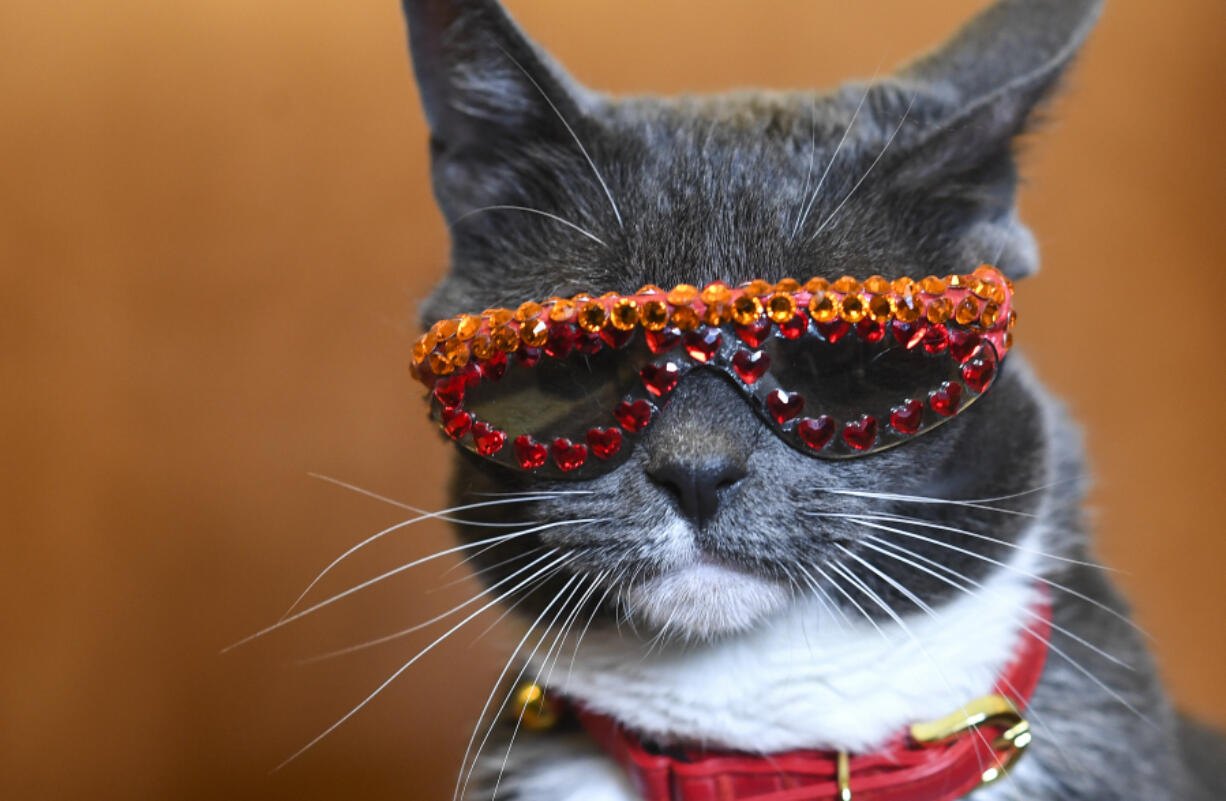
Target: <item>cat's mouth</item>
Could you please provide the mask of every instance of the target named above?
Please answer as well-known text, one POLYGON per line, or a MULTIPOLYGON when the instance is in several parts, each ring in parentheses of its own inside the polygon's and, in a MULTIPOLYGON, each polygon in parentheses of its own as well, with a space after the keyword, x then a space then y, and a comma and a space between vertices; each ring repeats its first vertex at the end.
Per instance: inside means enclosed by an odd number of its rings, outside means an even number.
POLYGON ((787 604, 789 596, 786 586, 703 553, 685 563, 674 566, 640 583, 636 583, 626 591, 625 600, 635 616, 663 634, 708 639, 746 631, 787 604))

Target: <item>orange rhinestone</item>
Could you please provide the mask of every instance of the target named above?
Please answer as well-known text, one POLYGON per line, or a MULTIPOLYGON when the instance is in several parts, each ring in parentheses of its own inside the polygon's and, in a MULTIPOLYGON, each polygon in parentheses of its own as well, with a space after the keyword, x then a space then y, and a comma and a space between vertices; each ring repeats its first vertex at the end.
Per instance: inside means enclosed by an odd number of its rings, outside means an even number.
POLYGON ((717 303, 728 303, 731 299, 731 291, 727 285, 722 282, 713 282, 705 287, 701 293, 701 298, 704 303, 709 305, 717 303))
POLYGON ((671 316, 671 322, 681 330, 686 331, 696 329, 700 322, 698 315, 689 305, 683 305, 673 309, 671 316))
POLYGON ((890 282, 882 276, 878 275, 874 275, 865 280, 864 285, 864 289, 869 292, 875 294, 881 294, 889 292, 891 288, 890 282))
POLYGON ((940 295, 946 291, 946 286, 944 281, 934 275, 929 275, 920 281, 919 285, 922 292, 929 295, 940 295))
POLYGON ((663 290, 659 287, 653 284, 647 284, 638 289, 638 290, 635 294, 643 295, 648 294, 663 294, 663 290))
POLYGON ((632 298, 621 298, 613 305, 610 315, 610 321, 613 327, 624 331, 633 329, 638 322, 638 309, 637 304, 632 298))
POLYGON ((836 319, 838 314, 833 297, 829 294, 825 292, 818 292, 813 295, 809 303, 809 311, 814 320, 818 322, 830 322, 836 319))
POLYGON ((785 278, 778 282, 774 288, 776 292, 783 292, 792 293, 800 291, 801 285, 795 279, 789 278, 785 278))
POLYGON ((551 321, 558 322, 565 322, 571 320, 575 314, 577 307, 573 301, 564 299, 560 299, 555 301, 549 312, 549 317, 551 321))
POLYGON ((831 286, 834 291, 845 294, 851 294, 859 291, 861 287, 858 281, 850 276, 845 275, 836 280, 831 286))
POLYGON ((543 320, 537 319, 533 319, 521 324, 519 330, 519 335, 523 342, 530 347, 540 347, 544 345, 548 338, 548 326, 543 320))
POLYGON ((734 301, 732 307, 732 319, 738 324, 744 326, 751 325, 759 319, 763 312, 762 302, 757 297, 747 294, 743 294, 734 301))
POLYGON ((458 369, 463 367, 468 363, 470 356, 470 352, 467 343, 456 339, 446 341, 443 347, 443 352, 446 359, 454 368, 458 369))
POLYGON ((913 323, 920 317, 922 308, 921 304, 914 293, 908 292, 894 297, 891 302, 894 317, 902 323, 913 323))
POLYGON ((413 347, 413 363, 420 364, 425 360, 432 347, 427 345, 426 337, 424 336, 417 340, 413 347))
POLYGON ((765 295, 772 291, 772 287, 770 283, 761 279, 757 279, 744 285, 743 294, 753 297, 757 297, 765 295))
POLYGON ((472 315, 461 315, 458 319, 456 337, 461 340, 468 340, 472 338, 480 328, 482 322, 480 318, 472 315))
POLYGON ((981 325, 986 328, 990 328, 994 326, 999 319, 1000 309, 998 305, 994 303, 987 303, 983 309, 980 318, 981 325))
POLYGON ((1011 332, 1006 332, 1004 339, 1004 348, 1007 350, 1011 348, 1013 344, 1013 340, 1014 336, 1011 332))
POLYGON ((610 291, 603 293, 600 297, 600 299, 605 300, 616 300, 621 296, 615 292, 610 291))
POLYGON ((537 318, 543 310, 541 305, 537 303, 529 301, 519 306, 514 315, 516 320, 522 322, 537 318))
POLYGON ((608 316, 604 306, 594 300, 590 300, 579 310, 578 323, 582 329, 590 333, 598 333, 603 328, 608 316))
POLYGON ((826 279, 819 277, 814 277, 805 282, 804 289, 812 294, 826 291, 829 287, 829 283, 826 279))
POLYGON ((518 335, 514 328, 508 325, 504 325, 496 328, 491 332, 491 338, 495 348, 500 351, 508 353, 513 352, 518 348, 519 342, 518 335))
POLYGON ((891 287, 894 293, 901 295, 913 294, 916 290, 916 284, 911 278, 905 277, 900 277, 892 282, 891 287))
POLYGON ((442 353, 435 351, 429 354, 429 364, 432 372, 436 375, 449 375, 456 369, 450 364, 442 353))
POLYGON ((707 304, 702 316, 703 321, 712 326, 722 325, 732 319, 732 303, 725 301, 716 301, 707 304))
POLYGON ((668 307, 663 301, 657 300, 651 300, 644 303, 641 312, 641 319, 644 326, 647 330, 657 331, 662 329, 668 325, 669 313, 668 307))
POLYGON ((513 315, 510 310, 503 308, 496 308, 494 309, 486 310, 483 314, 490 323, 491 328, 494 328, 505 325, 513 319, 513 315))
POLYGON ((686 284, 679 284, 667 294, 666 298, 669 303, 675 306, 687 306, 694 302, 698 296, 698 291, 696 287, 686 284))
POLYGON ((484 333, 479 333, 470 341, 470 348, 473 356, 480 360, 486 360, 495 354, 495 347, 491 335, 484 333))
POLYGON ((766 312, 769 318, 774 322, 781 325, 786 323, 794 317, 796 312, 796 303, 794 297, 788 291, 778 291, 770 297, 766 305, 766 312))
POLYGON ((926 316, 929 322, 935 324, 943 323, 950 319, 954 312, 954 304, 949 298, 941 297, 933 300, 928 303, 925 310, 926 316))
POLYGON ((592 300, 593 296, 589 293, 584 292, 573 296, 572 300, 577 306, 581 306, 586 303, 592 300))
POLYGON ((955 318, 958 323, 962 325, 969 325, 973 323, 978 319, 980 309, 977 301, 972 296, 965 296, 957 305, 955 312, 955 318))
POLYGON ((970 277, 968 276, 957 274, 948 274, 944 280, 948 287, 953 288, 965 288, 970 286, 970 277))
POLYGON ((866 303, 861 295, 855 294, 844 296, 840 306, 840 316, 844 321, 854 324, 863 320, 867 313, 866 303))
POLYGON ((868 301, 868 314, 875 322, 882 323, 889 321, 892 313, 892 306, 889 298, 884 295, 872 295, 868 301))
POLYGON ((1009 316, 1007 324, 1007 329, 1011 331, 1016 324, 1017 320, 1017 314, 1015 310, 1011 310, 1009 316))
POLYGON ((421 380, 422 374, 420 369, 417 364, 411 362, 409 365, 409 373, 411 377, 415 380, 421 380))
POLYGON ((455 335, 458 328, 458 322, 454 319, 441 320, 435 323, 431 330, 440 341, 449 339, 455 335))

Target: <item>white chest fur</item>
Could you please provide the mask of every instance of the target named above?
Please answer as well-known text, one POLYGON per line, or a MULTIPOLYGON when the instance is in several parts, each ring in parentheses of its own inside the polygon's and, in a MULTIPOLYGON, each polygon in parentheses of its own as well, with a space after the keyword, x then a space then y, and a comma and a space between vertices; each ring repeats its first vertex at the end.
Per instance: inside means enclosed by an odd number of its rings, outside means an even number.
POLYGON ((570 669, 568 658, 549 674, 552 687, 654 739, 703 743, 709 746, 766 752, 803 748, 844 749, 856 753, 875 748, 913 721, 937 718, 990 691, 996 677, 1014 653, 1036 594, 1033 560, 1016 551, 1012 570, 997 569, 972 596, 961 594, 929 615, 914 609, 898 609, 908 631, 887 620, 877 630, 862 619, 847 622, 830 614, 816 600, 798 604, 756 631, 718 642, 658 645, 652 651, 637 638, 612 631, 587 634, 570 669))

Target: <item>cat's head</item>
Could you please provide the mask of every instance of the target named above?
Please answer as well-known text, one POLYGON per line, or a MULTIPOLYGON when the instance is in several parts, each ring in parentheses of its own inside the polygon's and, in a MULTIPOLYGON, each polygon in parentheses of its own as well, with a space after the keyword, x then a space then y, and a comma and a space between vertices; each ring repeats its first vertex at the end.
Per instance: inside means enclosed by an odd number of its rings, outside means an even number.
MULTIPOLYGON (((451 269, 423 308, 423 321, 585 291, 633 293, 641 285, 849 276, 967 273, 987 261, 1017 280, 1038 269, 1034 239, 1016 217, 1014 144, 1062 76, 1097 15, 1098 0, 1003 0, 990 7, 943 47, 882 80, 821 93, 742 92, 708 97, 612 98, 580 88, 522 34, 493 0, 406 0, 412 55, 430 128, 434 190, 453 237, 451 269)), ((601 477, 576 482, 534 478, 457 451, 453 488, 457 505, 480 502, 500 493, 560 494, 466 512, 491 522, 520 521, 538 530, 477 553, 492 581, 507 577, 543 552, 566 558, 524 602, 528 609, 546 604, 559 587, 585 588, 584 597, 617 605, 645 631, 711 638, 746 629, 798 599, 814 595, 882 617, 885 605, 908 604, 908 594, 936 606, 956 591, 929 566, 935 561, 975 580, 1001 561, 1042 502, 1052 454, 1040 395, 1017 356, 1009 357, 989 394, 952 421, 899 447, 847 460, 813 459, 783 442, 723 375, 701 370, 686 375, 628 460, 601 477), (979 503, 927 503, 915 499, 1001 499, 1021 514, 1002 513, 979 503)), ((462 536, 474 541, 491 537, 490 527, 461 526, 462 536)))

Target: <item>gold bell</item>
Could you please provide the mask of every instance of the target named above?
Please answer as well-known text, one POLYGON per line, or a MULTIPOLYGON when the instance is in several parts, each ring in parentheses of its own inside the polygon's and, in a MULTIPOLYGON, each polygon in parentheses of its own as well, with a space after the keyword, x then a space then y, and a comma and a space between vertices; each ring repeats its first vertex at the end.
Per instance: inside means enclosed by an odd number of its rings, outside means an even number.
POLYGON ((517 686, 512 695, 509 711, 512 720, 518 720, 524 728, 533 731, 543 731, 553 728, 559 721, 561 713, 558 703, 549 697, 544 688, 533 682, 524 682, 517 686))

